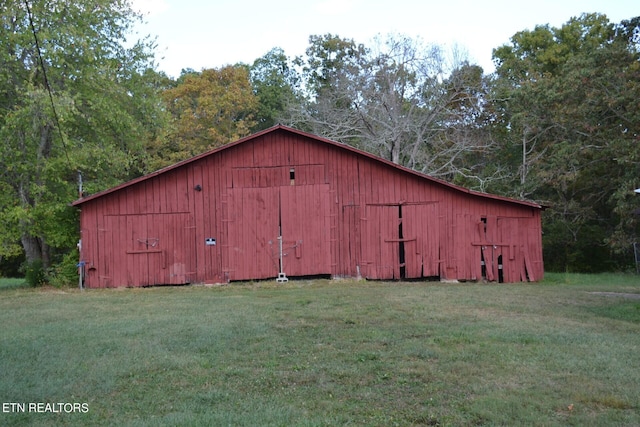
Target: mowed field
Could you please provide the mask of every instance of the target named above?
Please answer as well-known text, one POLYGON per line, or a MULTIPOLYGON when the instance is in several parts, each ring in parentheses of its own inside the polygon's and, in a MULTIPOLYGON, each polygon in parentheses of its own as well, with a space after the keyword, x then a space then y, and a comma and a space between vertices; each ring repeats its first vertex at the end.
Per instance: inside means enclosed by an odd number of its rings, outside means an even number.
POLYGON ((194 286, 104 290, 25 288, 0 282, 0 425, 243 426, 436 426, 528 425, 555 426, 640 426, 640 290, 640 277, 632 275, 578 275, 548 274, 544 282, 531 284, 504 284, 417 282, 309 281, 242 283, 216 287, 194 286))

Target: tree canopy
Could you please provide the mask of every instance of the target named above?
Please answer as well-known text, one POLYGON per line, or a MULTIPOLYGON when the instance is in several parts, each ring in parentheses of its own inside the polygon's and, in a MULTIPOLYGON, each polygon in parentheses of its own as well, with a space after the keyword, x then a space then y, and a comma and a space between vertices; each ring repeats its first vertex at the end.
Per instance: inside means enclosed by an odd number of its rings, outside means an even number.
POLYGON ((494 49, 495 73, 489 74, 463 57, 403 35, 380 36, 367 45, 333 34, 311 35, 305 54, 291 59, 277 46, 250 64, 227 65, 216 69, 186 70, 175 80, 155 70, 153 38, 128 41, 133 24, 141 19, 126 0, 29 0, 22 2, 5 2, 0 20, 0 139, 0 266, 10 257, 51 265, 74 248, 78 237, 77 212, 68 205, 77 196, 79 172, 86 192, 98 191, 269 127, 279 122, 350 144, 410 168, 479 190, 541 202, 550 207, 544 214, 544 244, 546 268, 557 270, 598 271, 629 266, 631 246, 639 237, 640 199, 632 190, 640 187, 640 109, 640 17, 612 24, 605 15, 589 14, 573 18, 557 29, 545 24, 514 34, 509 43, 494 49))
POLYGON ((153 44, 148 40, 139 42, 128 48, 124 47, 125 35, 138 17, 124 0, 84 0, 80 2, 31 0, 23 2, 5 2, 0 20, 0 91, 4 94, 0 98, 0 183, 3 195, 0 211, 0 255, 13 255, 22 248, 29 262, 42 262, 46 267, 57 250, 66 251, 75 246, 77 236, 77 213, 67 205, 77 194, 77 175, 80 170, 84 175, 88 192, 105 188, 146 171, 144 142, 155 134, 162 124, 159 98, 153 84, 156 73, 150 72, 153 44))
POLYGON ((551 206, 545 218, 545 248, 547 265, 552 268, 573 268, 584 271, 615 268, 618 255, 628 259, 632 244, 638 238, 638 205, 633 192, 640 176, 639 154, 640 112, 637 107, 640 94, 640 60, 638 46, 631 37, 638 24, 638 18, 613 25, 604 15, 588 14, 570 20, 560 28, 541 26, 515 34, 509 44, 496 49, 494 55, 497 65, 497 89, 500 93, 501 128, 508 129, 503 135, 503 145, 521 148, 522 158, 510 164, 520 177, 520 194, 546 202, 551 206))
POLYGON ((488 144, 476 134, 481 131, 476 122, 482 117, 483 92, 486 88, 481 68, 464 61, 452 62, 438 46, 429 46, 405 36, 395 35, 377 39, 371 48, 328 34, 322 37, 311 37, 305 58, 298 58, 307 91, 304 102, 289 108, 287 122, 297 127, 305 127, 316 133, 354 145, 399 164, 436 176, 452 178, 465 167, 461 158, 474 152, 488 150, 488 144))
POLYGON ((249 80, 249 73, 247 67, 239 65, 226 67, 219 69, 207 69, 200 72, 191 71, 182 74, 174 86, 164 91, 162 95, 166 106, 173 119, 167 137, 162 143, 172 148, 168 153, 165 148, 164 153, 168 157, 163 161, 168 164, 193 156, 248 135, 256 124, 255 117, 258 101, 249 80))

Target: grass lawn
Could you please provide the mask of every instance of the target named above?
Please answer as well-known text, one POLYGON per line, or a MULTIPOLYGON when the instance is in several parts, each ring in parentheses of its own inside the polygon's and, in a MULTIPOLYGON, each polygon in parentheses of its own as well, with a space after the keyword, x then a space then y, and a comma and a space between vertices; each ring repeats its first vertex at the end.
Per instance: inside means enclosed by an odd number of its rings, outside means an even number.
POLYGON ((46 289, 0 287, 0 405, 0 425, 259 426, 450 426, 513 425, 640 426, 640 300, 624 294, 640 294, 639 276, 609 275, 592 276, 549 274, 542 284, 462 284, 334 281, 297 281, 282 285, 269 282, 212 287, 196 286, 106 290, 46 289), (29 404, 42 404, 35 411, 29 412, 29 404))
POLYGON ((26 283, 25 279, 21 278, 0 278, 0 291, 22 287, 28 287, 27 283, 26 283))

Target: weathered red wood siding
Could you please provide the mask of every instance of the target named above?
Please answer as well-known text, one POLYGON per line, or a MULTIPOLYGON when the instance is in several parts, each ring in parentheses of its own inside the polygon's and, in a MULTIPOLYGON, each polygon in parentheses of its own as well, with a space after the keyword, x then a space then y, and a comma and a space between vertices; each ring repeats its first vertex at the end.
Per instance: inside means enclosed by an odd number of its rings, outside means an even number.
POLYGON ((539 206, 471 192, 409 171, 348 147, 284 127, 277 127, 233 144, 99 194, 75 202, 81 209, 82 256, 87 272, 86 284, 90 287, 132 286, 260 279, 276 277, 280 269, 278 236, 283 239, 283 269, 288 276, 328 275, 377 279, 436 278, 455 280, 503 280, 507 282, 542 279, 543 271, 539 206))

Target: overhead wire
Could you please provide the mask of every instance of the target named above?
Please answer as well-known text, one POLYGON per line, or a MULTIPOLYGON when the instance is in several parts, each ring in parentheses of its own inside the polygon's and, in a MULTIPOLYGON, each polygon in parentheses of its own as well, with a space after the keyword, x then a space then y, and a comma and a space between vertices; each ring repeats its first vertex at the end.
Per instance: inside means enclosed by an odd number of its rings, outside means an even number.
POLYGON ((56 109, 52 92, 49 82, 38 38, 36 29, 35 27, 31 10, 28 0, 23 0, 27 11, 28 18, 34 38, 39 62, 43 75, 44 82, 49 96, 54 118, 58 131, 69 168, 72 169, 71 162, 70 160, 64 135, 61 128, 58 114, 56 109))

